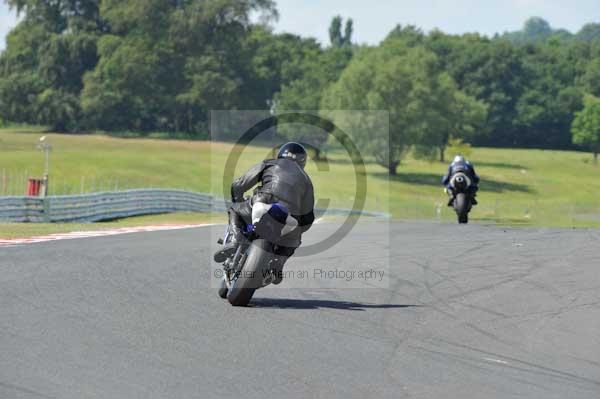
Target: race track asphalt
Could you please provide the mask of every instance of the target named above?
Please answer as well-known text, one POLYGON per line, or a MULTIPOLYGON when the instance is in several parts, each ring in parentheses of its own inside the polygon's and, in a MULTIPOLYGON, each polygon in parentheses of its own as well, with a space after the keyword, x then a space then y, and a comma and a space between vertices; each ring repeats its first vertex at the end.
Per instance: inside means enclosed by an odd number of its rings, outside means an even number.
MULTIPOLYGON (((0 249, 0 398, 74 398, 433 398, 600 398, 600 230, 517 229, 492 226, 393 222, 388 232, 384 223, 360 223, 349 237, 326 255, 293 259, 286 267, 288 271, 323 262, 336 266, 390 256, 387 287, 338 288, 288 288, 290 281, 257 292, 250 308, 233 308, 210 287, 211 245, 220 230, 208 228, 133 234, 42 243, 0 249)), ((307 243, 319 241, 335 227, 323 222, 307 233, 307 243)))

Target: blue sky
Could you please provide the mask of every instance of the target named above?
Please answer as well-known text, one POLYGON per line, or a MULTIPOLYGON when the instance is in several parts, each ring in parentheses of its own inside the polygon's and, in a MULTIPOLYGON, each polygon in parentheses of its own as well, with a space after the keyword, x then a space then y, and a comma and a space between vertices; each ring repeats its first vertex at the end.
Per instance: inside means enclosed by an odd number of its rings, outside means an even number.
MULTIPOLYGON (((357 43, 378 43, 397 23, 417 25, 427 31, 437 27, 448 33, 478 32, 489 35, 498 32, 518 30, 529 16, 539 16, 547 20, 555 28, 565 28, 571 31, 576 31, 586 22, 600 22, 600 0, 395 0, 276 0, 281 17, 275 26, 277 31, 285 31, 315 37, 327 44, 327 28, 332 17, 336 15, 353 18, 355 29, 354 38, 357 43)), ((16 23, 14 12, 10 12, 4 2, 0 0, 0 48, 4 48, 4 39, 6 34, 16 23)))

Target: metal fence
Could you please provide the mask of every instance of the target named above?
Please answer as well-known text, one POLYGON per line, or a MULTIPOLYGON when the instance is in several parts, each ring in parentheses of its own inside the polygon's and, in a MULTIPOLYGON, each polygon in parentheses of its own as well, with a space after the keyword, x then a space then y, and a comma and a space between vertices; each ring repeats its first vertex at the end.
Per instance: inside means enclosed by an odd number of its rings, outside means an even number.
MULTIPOLYGON (((76 195, 51 196, 44 198, 21 196, 0 197, 0 221, 7 222, 91 222, 143 215, 178 212, 197 212, 201 213, 218 212, 224 212, 227 208, 227 204, 224 200, 208 194, 166 189, 139 189, 133 190, 76 195)), ((344 209, 316 209, 317 216, 332 215, 361 214, 366 216, 379 217, 388 217, 385 213, 355 211, 344 209)))
POLYGON ((36 197, 0 197, 0 221, 17 222, 44 222, 44 202, 40 199, 36 197))
POLYGON ((45 198, 31 197, 0 197, 0 220, 12 222, 92 222, 134 216, 175 212, 205 212, 218 211, 218 202, 214 201, 212 195, 177 190, 157 189, 141 189, 115 192, 105 192, 82 195, 72 195, 50 196, 45 198))

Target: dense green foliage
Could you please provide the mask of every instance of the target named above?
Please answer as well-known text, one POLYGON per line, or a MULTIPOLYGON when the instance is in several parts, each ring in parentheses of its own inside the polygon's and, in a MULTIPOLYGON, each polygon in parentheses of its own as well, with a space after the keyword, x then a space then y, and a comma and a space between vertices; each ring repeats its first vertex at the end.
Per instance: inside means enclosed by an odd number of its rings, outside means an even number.
POLYGON ((576 113, 576 116, 572 127, 573 143, 588 147, 593 152, 595 164, 597 161, 597 156, 600 151, 600 99, 591 95, 587 95, 584 100, 584 107, 582 111, 576 113))
POLYGON ((571 40, 577 41, 578 40, 588 41, 600 39, 600 24, 596 23, 589 23, 583 26, 580 31, 574 34, 564 29, 553 29, 547 21, 539 17, 531 17, 526 21, 522 30, 514 32, 510 32, 504 33, 501 37, 517 44, 525 44, 542 43, 550 39, 571 40))
MULTIPOLYGON (((590 22, 575 34, 552 27, 541 18, 530 18, 522 30, 488 38, 475 34, 449 35, 436 30, 426 34, 414 26, 396 27, 378 46, 363 46, 352 43, 353 22, 336 16, 328 28, 330 43, 324 46, 315 40, 290 34, 274 34, 269 24, 278 15, 273 0, 3 0, 23 15, 20 24, 8 34, 6 50, 0 54, 0 121, 47 125, 54 131, 75 132, 95 130, 149 132, 158 131, 198 138, 207 137, 210 109, 256 109, 271 112, 329 109, 387 110, 390 114, 391 140, 369 136, 368 120, 359 121, 366 135, 355 139, 392 173, 409 147, 420 157, 444 159, 444 150, 452 137, 475 145, 569 149, 586 143, 572 139, 571 128, 576 113, 582 109, 585 94, 600 96, 600 24, 590 22)), ((305 126, 289 126, 280 128, 279 134, 322 148, 328 135, 305 126)))
POLYGON ((255 38, 259 28, 250 24, 250 12, 257 11, 268 17, 277 15, 271 0, 211 0, 207 1, 117 0, 56 1, 44 0, 6 0, 24 14, 23 21, 8 36, 6 52, 2 53, 0 79, 0 114, 11 121, 46 124, 59 131, 76 131, 84 129, 191 132, 205 132, 209 108, 226 109, 239 107, 262 108, 279 87, 268 79, 280 80, 278 76, 263 76, 254 61, 255 49, 263 44, 255 38), (258 93, 252 89, 263 84, 268 87, 271 83, 271 91, 258 93))
POLYGON ((343 72, 339 80, 327 90, 321 107, 325 109, 386 110, 389 114, 389 131, 378 126, 382 121, 377 118, 352 118, 353 130, 370 133, 352 138, 393 175, 405 151, 412 145, 416 146, 418 155, 439 149, 440 159, 444 161, 444 151, 451 137, 465 137, 483 124, 487 110, 485 104, 459 90, 451 76, 441 68, 438 56, 424 47, 413 47, 402 37, 391 37, 378 47, 360 50, 343 72))

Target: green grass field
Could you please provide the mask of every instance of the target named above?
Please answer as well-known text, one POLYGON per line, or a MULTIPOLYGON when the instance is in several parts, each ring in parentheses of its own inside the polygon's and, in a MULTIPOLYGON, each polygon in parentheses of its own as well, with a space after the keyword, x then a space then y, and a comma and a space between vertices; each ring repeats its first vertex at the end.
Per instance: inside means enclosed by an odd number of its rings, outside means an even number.
MULTIPOLYGON (((575 152, 474 148, 470 157, 482 178, 478 206, 470 213, 473 221, 516 225, 579 227, 600 226, 600 166, 593 165, 591 154, 575 152)), ((53 148, 50 165, 50 194, 78 193, 130 188, 153 187, 176 188, 202 192, 223 193, 223 173, 225 162, 233 147, 226 143, 116 138, 98 135, 66 135, 48 134, 53 148)), ((439 181, 448 165, 407 158, 399 168, 397 176, 388 177, 385 170, 376 164, 368 163, 366 168, 367 194, 366 209, 389 212, 396 218, 453 220, 455 216, 450 208, 445 207, 447 200, 439 181)), ((43 172, 43 155, 35 147, 42 130, 22 129, 0 129, 0 195, 24 193, 26 176, 41 176, 43 172)), ((313 178, 317 198, 330 200, 329 207, 351 207, 354 198, 355 180, 353 167, 341 154, 332 153, 327 170, 325 163, 309 162, 307 169, 313 178)), ((246 148, 235 171, 236 175, 267 156, 271 149, 264 147, 246 148)))

